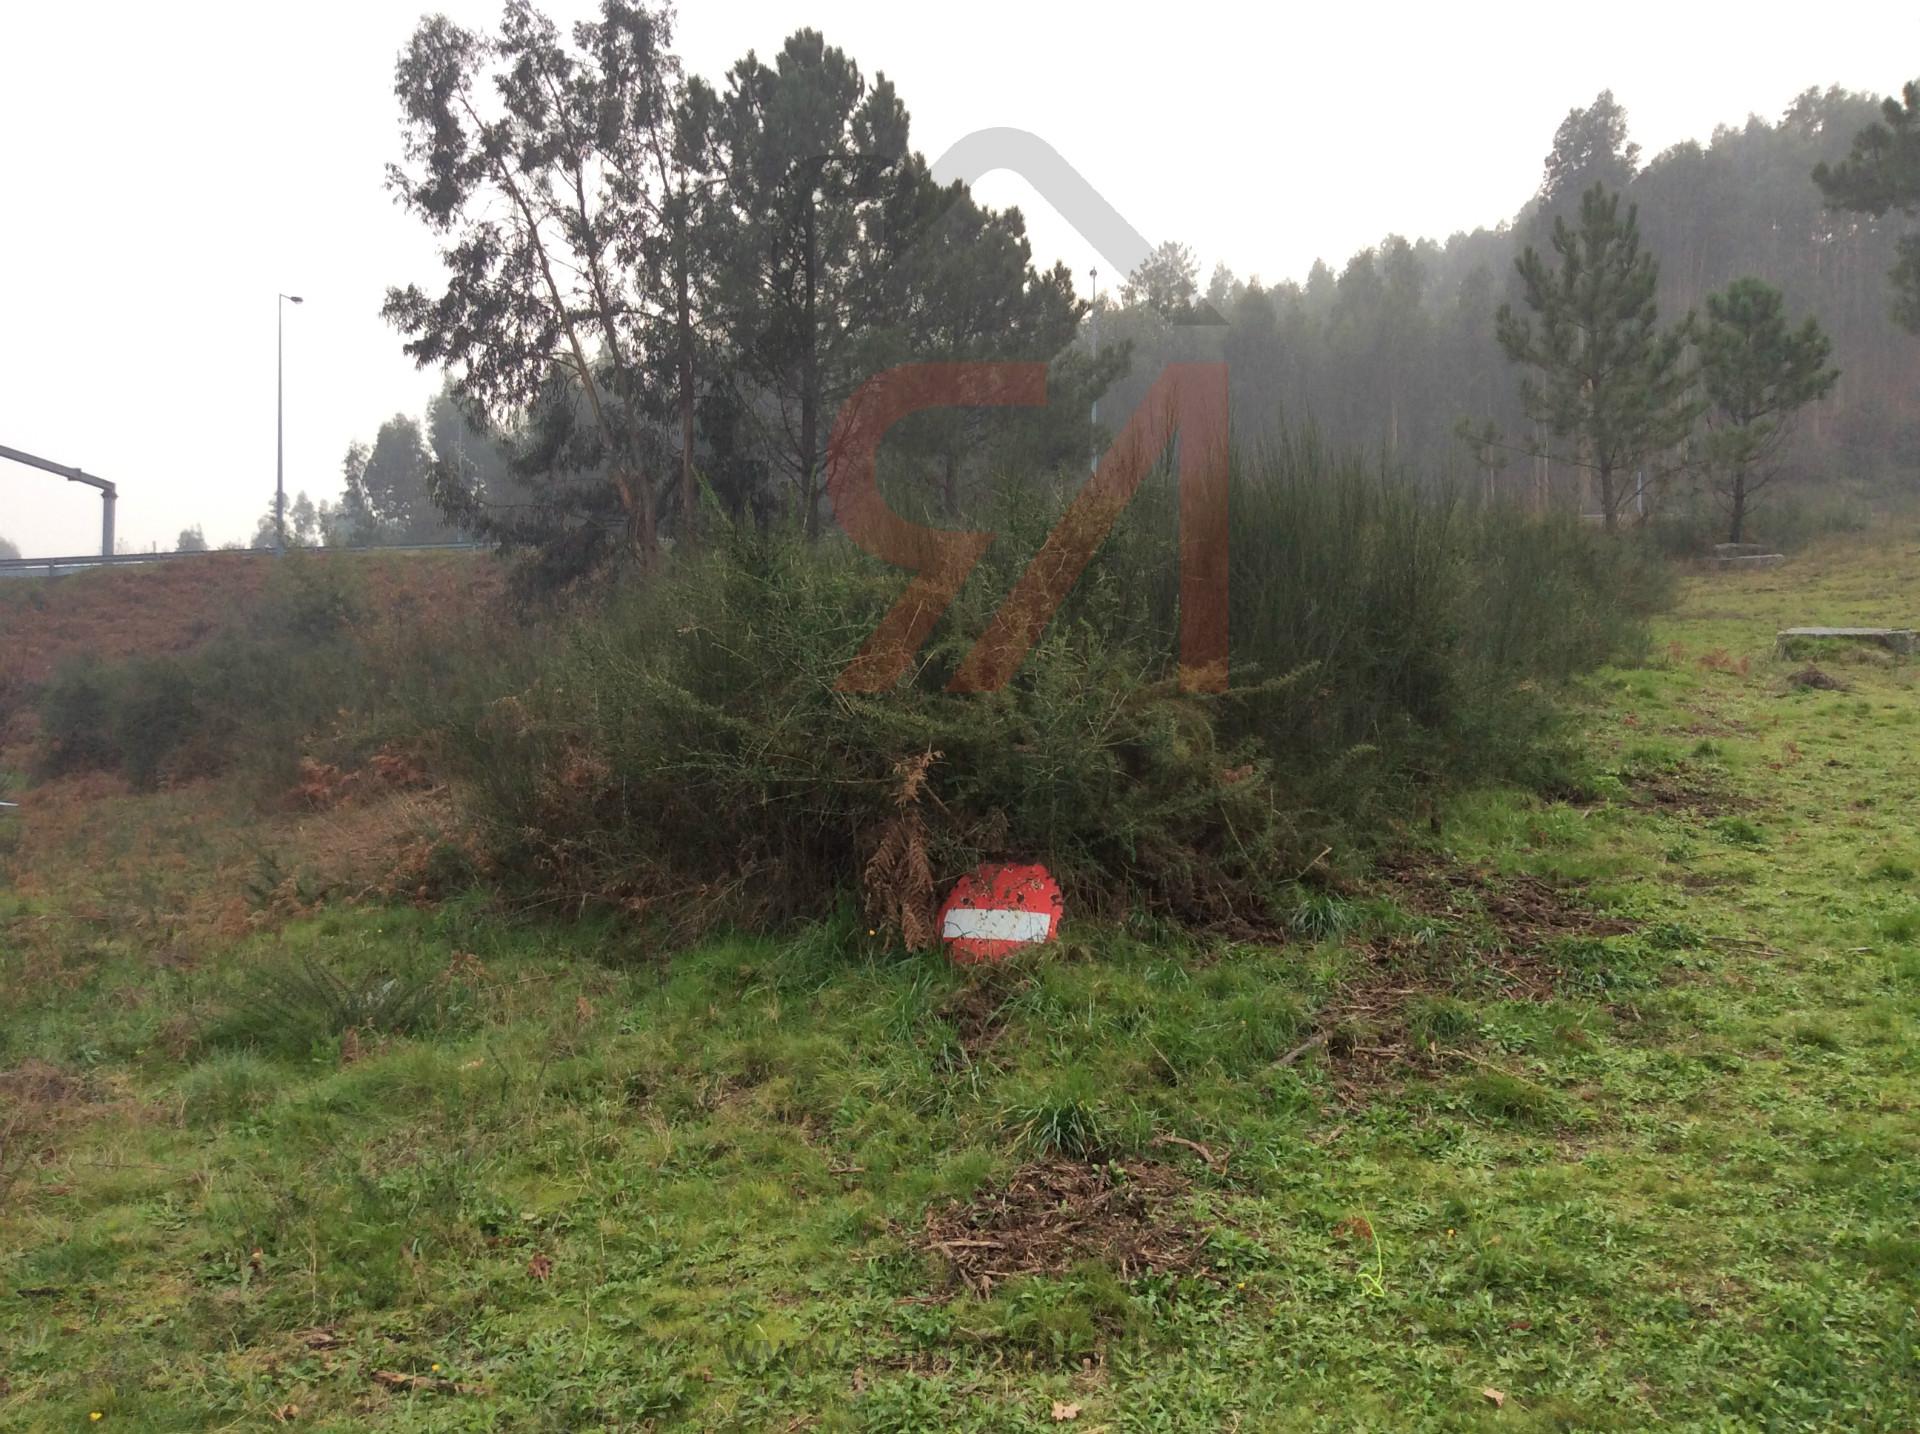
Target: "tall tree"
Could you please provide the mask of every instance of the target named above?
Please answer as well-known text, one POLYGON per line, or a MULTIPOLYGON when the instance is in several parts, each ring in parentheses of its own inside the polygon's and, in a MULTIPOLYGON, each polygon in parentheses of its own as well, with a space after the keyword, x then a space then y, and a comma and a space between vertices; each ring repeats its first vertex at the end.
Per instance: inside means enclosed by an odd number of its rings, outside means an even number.
POLYGON ((1122 293, 1122 302, 1127 305, 1145 307, 1170 322, 1177 322, 1191 315, 1199 294, 1197 259, 1186 245, 1169 240, 1161 243, 1127 277, 1122 293))
POLYGON ((435 297, 414 286, 390 290, 384 310, 418 363, 450 367, 460 401, 501 429, 525 422, 541 435, 525 452, 538 500, 508 515, 486 515, 492 535, 567 553, 556 577, 575 576, 609 557, 616 542, 645 563, 656 553, 662 448, 658 422, 667 400, 645 354, 644 331, 657 315, 657 298, 640 258, 657 235, 659 214, 646 134, 665 131, 679 70, 670 50, 670 12, 616 0, 604 0, 598 18, 574 27, 571 46, 529 0, 510 0, 497 33, 484 35, 437 16, 423 21, 397 63, 395 88, 403 112, 404 160, 389 168, 389 184, 405 208, 445 239, 446 288, 435 297))
POLYGON ((740 375, 765 395, 762 417, 773 459, 793 483, 798 512, 809 537, 820 531, 827 439, 833 414, 864 378, 879 370, 869 346, 874 327, 875 266, 866 247, 871 220, 894 184, 908 183, 908 113, 883 74, 869 85, 856 64, 814 30, 791 34, 771 66, 751 52, 731 69, 715 120, 715 161, 720 169, 729 245, 720 277, 718 301, 740 375))
MULTIPOLYGON (((1838 164, 1821 163, 1812 174, 1830 206, 1879 217, 1896 210, 1910 216, 1920 212, 1920 79, 1905 84, 1902 97, 1885 99, 1880 120, 1857 133, 1848 156, 1838 164)), ((1920 333, 1920 232, 1899 239, 1899 258, 1889 277, 1896 293, 1892 311, 1897 322, 1912 332, 1920 333)))
POLYGON ((1597 478, 1602 516, 1609 530, 1616 528, 1626 502, 1641 490, 1633 477, 1640 465, 1684 439, 1698 411, 1682 361, 1693 322, 1691 313, 1671 330, 1660 330, 1655 297, 1659 266, 1640 247, 1635 208, 1620 213, 1619 195, 1597 185, 1583 195, 1577 228, 1556 217, 1552 240, 1559 267, 1554 268, 1530 245, 1515 264, 1529 318, 1503 303, 1495 320, 1498 339, 1509 359, 1536 371, 1522 380, 1521 395, 1527 413, 1573 447, 1567 458, 1597 478))
POLYGON ((201 525, 196 524, 181 530, 176 539, 176 551, 184 553, 191 552, 204 552, 208 550, 208 544, 201 525))
POLYGON ((351 445, 343 463, 345 489, 340 510, 351 541, 358 544, 421 543, 447 540, 452 534, 433 497, 437 459, 428 446, 419 421, 398 413, 381 425, 371 448, 358 443, 351 445))
MULTIPOLYGON (((920 361, 1055 360, 1048 416, 1039 418, 949 408, 913 416, 887 442, 895 463, 930 477, 937 506, 957 510, 964 459, 991 451, 988 435, 1020 432, 1049 454, 1063 441, 1086 450, 1086 408, 1125 351, 1117 348, 1096 363, 1069 352, 1086 311, 1064 266, 1036 271, 1022 214, 981 207, 962 184, 939 185, 911 143, 909 113, 884 74, 868 81, 851 59, 812 29, 790 35, 770 65, 751 53, 733 67, 711 117, 712 217, 705 221, 722 257, 713 279, 718 333, 734 369, 734 412, 760 430, 768 466, 790 482, 794 508, 809 536, 819 534, 829 438, 863 383, 892 365, 920 361)), ((718 416, 726 401, 715 397, 708 409, 718 416)))
POLYGON ((1556 215, 1597 184, 1616 190, 1624 189, 1636 172, 1640 146, 1628 139, 1628 115, 1610 90, 1602 90, 1588 108, 1570 110, 1556 132, 1551 150, 1545 158, 1538 197, 1547 215, 1556 215))
POLYGON ((1777 461, 1799 411, 1831 392, 1840 374, 1828 364, 1833 345, 1811 316, 1796 329, 1789 327, 1780 290, 1754 277, 1737 279, 1723 292, 1708 296, 1706 322, 1699 339, 1702 385, 1709 404, 1706 455, 1711 476, 1729 511, 1728 542, 1741 543, 1752 500, 1778 475, 1777 461))
POLYGON ((679 430, 680 531, 691 537, 698 517, 696 453, 702 392, 715 386, 709 371, 713 347, 707 332, 718 282, 717 257, 724 254, 724 211, 715 198, 717 162, 713 145, 718 112, 717 98, 704 80, 687 80, 676 96, 670 125, 654 124, 646 131, 655 168, 656 222, 653 242, 645 251, 650 273, 672 296, 656 323, 655 353, 668 355, 679 430))
POLYGON ((429 402, 421 429, 432 458, 431 496, 435 507, 446 513, 446 492, 451 488, 483 508, 491 501, 503 501, 510 478, 511 448, 501 436, 483 423, 476 422, 462 407, 450 387, 444 387, 429 402))
MULTIPOLYGON (((323 503, 316 506, 303 489, 287 504, 285 510, 285 546, 290 549, 319 547, 329 539, 335 515, 330 505, 323 503)), ((258 521, 250 542, 252 549, 267 549, 275 547, 280 527, 276 506, 270 506, 258 521)))
POLYGON ((21 555, 18 545, 0 535, 0 560, 18 560, 21 555))
POLYGON ((1051 461, 1045 432, 1063 427, 1074 430, 1069 442, 1076 456, 1088 448, 1083 419, 1092 398, 1125 360, 1120 350, 1110 347, 1097 362, 1068 354, 1090 307, 1076 296, 1071 273, 1063 264, 1036 273, 1021 211, 994 211, 976 203, 961 183, 937 187, 914 156, 903 164, 900 178, 882 211, 885 223, 874 225, 876 355, 892 361, 1053 361, 1047 416, 962 407, 934 409, 907 420, 889 445, 907 451, 908 461, 931 465, 940 508, 950 517, 960 513, 960 484, 967 455, 990 453, 993 435, 1016 436, 1022 451, 1013 458, 1039 468, 1051 461))

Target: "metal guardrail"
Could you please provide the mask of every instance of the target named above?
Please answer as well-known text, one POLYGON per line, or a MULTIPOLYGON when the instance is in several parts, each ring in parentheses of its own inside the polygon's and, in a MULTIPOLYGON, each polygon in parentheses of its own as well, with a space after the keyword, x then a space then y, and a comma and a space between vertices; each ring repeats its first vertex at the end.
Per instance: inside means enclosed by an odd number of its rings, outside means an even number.
MULTIPOLYGON (((180 552, 69 556, 41 558, 0 559, 0 577, 56 577, 96 568, 136 565, 187 558, 213 558, 274 557, 273 548, 227 549, 180 552)), ((474 542, 299 548, 288 551, 306 554, 371 553, 422 553, 491 550, 492 544, 474 542)))

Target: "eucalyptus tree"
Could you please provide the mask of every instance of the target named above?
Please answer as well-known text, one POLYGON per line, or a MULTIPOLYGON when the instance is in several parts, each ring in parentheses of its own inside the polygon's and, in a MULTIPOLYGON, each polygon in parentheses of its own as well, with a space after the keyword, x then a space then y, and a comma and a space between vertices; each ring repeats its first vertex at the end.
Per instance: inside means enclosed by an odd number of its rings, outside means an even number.
POLYGON ((433 500, 436 458, 417 419, 397 413, 381 425, 371 446, 357 442, 350 445, 343 461, 344 491, 339 510, 340 521, 355 544, 420 543, 442 541, 453 536, 447 520, 433 500))
POLYGON ((419 365, 447 367, 456 399, 479 423, 526 434, 516 467, 532 493, 527 504, 500 510, 451 495, 451 506, 479 533, 543 549, 554 581, 577 576, 622 550, 648 563, 659 545, 658 497, 667 460, 661 425, 672 391, 649 356, 648 331, 661 322, 662 298, 651 264, 662 244, 661 154, 672 151, 680 69, 670 50, 670 11, 614 0, 566 36, 526 0, 510 0, 497 31, 482 34, 437 15, 423 20, 398 59, 394 83, 402 114, 403 159, 388 168, 388 183, 401 205, 441 237, 445 284, 436 294, 412 285, 390 289, 384 309, 419 365))

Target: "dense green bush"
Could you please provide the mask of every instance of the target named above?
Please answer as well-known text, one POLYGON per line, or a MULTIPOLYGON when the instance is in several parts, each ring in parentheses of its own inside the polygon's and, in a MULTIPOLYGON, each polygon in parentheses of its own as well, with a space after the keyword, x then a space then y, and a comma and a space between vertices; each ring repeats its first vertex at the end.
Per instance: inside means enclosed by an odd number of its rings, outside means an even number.
POLYGON ((906 679, 883 696, 844 694, 834 683, 903 586, 901 576, 837 543, 748 535, 679 561, 590 616, 494 658, 496 673, 432 709, 456 744, 505 868, 542 892, 688 916, 768 921, 828 907, 864 883, 872 912, 912 933, 942 881, 985 855, 1044 857, 1066 881, 1082 909, 1125 900, 1188 919, 1266 925, 1299 901, 1289 882, 1329 844, 1347 850, 1444 781, 1494 774, 1542 775, 1556 732, 1555 686, 1643 641, 1643 617, 1667 596, 1665 571, 1634 546, 1331 459, 1309 439, 1295 439, 1240 465, 1232 492, 1232 690, 1215 698, 1182 694, 1174 683, 1178 580, 1172 484, 1161 475, 1136 499, 1012 683, 998 693, 950 694, 944 684, 1047 531, 1059 497, 1011 487, 998 502, 1000 537, 906 679))
POLYGON ((42 775, 60 775, 70 772, 118 766, 118 755, 113 739, 117 685, 115 674, 96 660, 73 659, 61 664, 38 698, 42 740, 39 764, 42 775))

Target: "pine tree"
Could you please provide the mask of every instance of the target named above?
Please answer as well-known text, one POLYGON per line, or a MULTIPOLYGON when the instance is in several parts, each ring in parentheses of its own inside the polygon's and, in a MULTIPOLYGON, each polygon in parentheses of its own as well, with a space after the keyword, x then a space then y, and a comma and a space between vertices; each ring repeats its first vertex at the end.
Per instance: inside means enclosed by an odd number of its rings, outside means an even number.
MULTIPOLYGON (((1882 120, 1858 132, 1848 157, 1838 165, 1820 164, 1812 174, 1830 206, 1881 217, 1895 210, 1910 216, 1920 212, 1920 79, 1905 85, 1902 99, 1887 98, 1882 107, 1882 120)), ((1920 334, 1920 232, 1900 238, 1898 260, 1889 277, 1896 292, 1892 315, 1906 329, 1920 334)))
POLYGON ((1127 278, 1122 294, 1124 305, 1145 307, 1169 322, 1183 322, 1192 315, 1198 296, 1198 262, 1188 246, 1165 240, 1143 260, 1127 278))
POLYGON ((1545 213, 1556 214, 1595 184, 1622 190, 1636 174, 1640 147, 1628 139, 1628 115, 1609 89, 1601 91, 1587 109, 1571 109, 1555 133, 1553 147, 1544 160, 1538 199, 1545 213))
POLYGON ((1515 263, 1530 318, 1503 304, 1495 321, 1498 339, 1509 359, 1537 371, 1521 381, 1521 396, 1528 415, 1573 449, 1565 457, 1597 478, 1602 516, 1609 530, 1616 528, 1627 501, 1641 490, 1632 477, 1642 464, 1685 437, 1698 411, 1682 361, 1692 326, 1692 314, 1669 331, 1660 330, 1655 296, 1659 266, 1641 250, 1635 209, 1621 215, 1618 195, 1597 184, 1583 195, 1577 228, 1557 217, 1551 241, 1559 266, 1555 269, 1530 245, 1515 263))
POLYGON ((1790 330, 1780 290, 1749 276, 1707 299, 1707 321, 1700 336, 1701 382, 1709 404, 1706 452, 1710 474, 1729 511, 1728 542, 1741 543, 1752 500, 1777 474, 1777 460, 1799 410, 1830 393, 1840 374, 1827 363, 1833 346, 1812 317, 1790 330))
POLYGON ((869 85, 856 63, 812 29, 791 34, 770 66, 751 52, 732 68, 714 120, 714 162, 718 164, 729 245, 718 286, 720 320, 740 375, 760 399, 750 407, 770 439, 769 450, 795 486, 797 511, 809 538, 820 533, 828 441, 833 415, 861 381, 881 369, 870 351, 873 281, 877 271, 865 246, 888 192, 911 183, 907 112, 883 74, 869 85))

